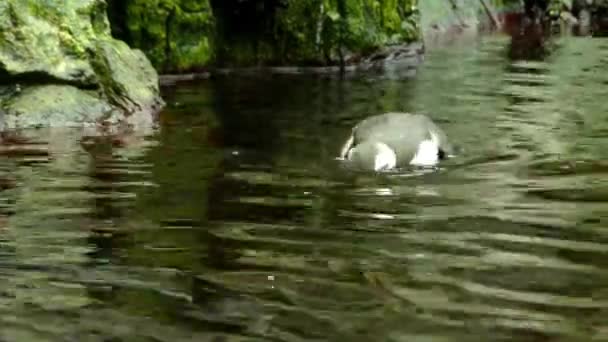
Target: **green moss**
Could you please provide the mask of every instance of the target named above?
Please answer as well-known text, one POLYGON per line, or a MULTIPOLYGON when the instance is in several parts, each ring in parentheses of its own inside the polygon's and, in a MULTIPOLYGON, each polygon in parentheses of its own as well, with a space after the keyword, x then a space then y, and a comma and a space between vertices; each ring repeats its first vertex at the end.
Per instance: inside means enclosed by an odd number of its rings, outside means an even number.
POLYGON ((335 64, 339 59, 341 49, 355 55, 368 53, 388 44, 398 44, 415 40, 420 35, 415 0, 296 0, 277 2, 271 7, 257 6, 255 2, 245 2, 233 0, 220 1, 174 0, 128 0, 120 4, 113 0, 112 8, 124 9, 125 14, 115 13, 115 19, 127 21, 114 23, 115 30, 133 46, 143 50, 157 69, 167 72, 196 69, 210 65, 246 66, 260 64, 335 64))
POLYGON ((87 29, 87 21, 79 26, 73 24, 79 21, 75 16, 74 8, 66 9, 62 12, 56 9, 62 7, 54 1, 46 2, 41 2, 18 0, 10 0, 0 7, 0 62, 0 68, 10 75, 15 75, 27 73, 44 73, 52 78, 85 86, 89 86, 95 83, 95 76, 90 66, 82 59, 87 48, 91 43, 93 36, 87 29))
POLYGON ((100 118, 112 113, 112 107, 98 97, 94 92, 81 90, 72 86, 62 85, 42 85, 29 87, 5 101, 3 106, 6 113, 4 120, 7 127, 59 127, 88 125, 93 124, 100 118))
POLYGON ((150 111, 163 104, 159 96, 157 73, 142 52, 130 49, 125 43, 111 38, 105 0, 5 0, 0 2, 0 83, 6 85, 19 84, 19 91, 3 92, 1 102, 6 114, 4 118, 8 127, 41 126, 63 126, 67 124, 90 123, 108 111, 125 114, 142 113, 136 120, 152 117, 150 111))
POLYGON ((105 40, 100 40, 97 45, 95 51, 91 56, 91 62, 94 67, 97 74, 105 96, 110 103, 128 112, 139 109, 142 105, 149 104, 154 104, 159 95, 159 91, 156 72, 150 63, 142 52, 138 50, 131 50, 124 42, 105 40))
POLYGON ((346 39, 346 45, 349 49, 370 50, 386 45, 407 42, 418 37, 415 17, 414 4, 412 1, 388 0, 378 1, 380 0, 368 1, 357 0, 348 2, 347 13, 348 33, 346 39))
POLYGON ((206 65, 213 58, 212 49, 213 16, 210 7, 203 6, 204 2, 195 4, 190 1, 183 1, 182 7, 177 7, 173 18, 169 23, 169 38, 170 46, 168 54, 169 63, 175 65, 177 70, 184 70, 198 67, 206 65))
POLYGON ((175 65, 175 69, 180 70, 186 70, 206 65, 212 59, 212 50, 210 40, 206 37, 202 37, 198 42, 194 42, 194 44, 180 44, 173 42, 171 44, 171 48, 175 51, 175 55, 173 55, 173 64, 175 65))
POLYGON ((143 49, 156 68, 166 71, 182 71, 207 65, 212 57, 212 42, 214 22, 214 18, 208 1, 176 0, 127 0, 127 18, 128 40, 134 46, 143 49))
MULTIPOLYGON (((223 60, 217 62, 236 65, 249 64, 336 64, 340 56, 340 49, 355 55, 366 54, 389 44, 397 44, 409 42, 419 37, 418 31, 415 0, 300 0, 289 2, 286 7, 275 9, 273 26, 259 33, 253 38, 246 34, 236 38, 232 32, 226 33, 232 37, 222 37, 223 60)), ((217 18, 225 22, 227 18, 217 18)))

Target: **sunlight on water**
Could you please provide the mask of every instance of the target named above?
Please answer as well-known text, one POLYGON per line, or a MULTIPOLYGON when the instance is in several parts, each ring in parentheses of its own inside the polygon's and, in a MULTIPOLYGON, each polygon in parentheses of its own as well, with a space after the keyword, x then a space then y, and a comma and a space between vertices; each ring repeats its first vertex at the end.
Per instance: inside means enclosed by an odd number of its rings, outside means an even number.
POLYGON ((165 89, 168 106, 158 130, 96 139, 79 130, 41 130, 26 132, 0 149, 0 341, 262 341, 335 340, 372 341, 584 341, 608 339, 608 148, 608 103, 605 99, 608 80, 608 40, 570 37, 555 38, 545 56, 537 58, 513 58, 513 42, 506 36, 486 36, 475 45, 433 49, 422 66, 405 78, 371 74, 342 81, 332 77, 287 76, 223 78, 165 89), (347 172, 334 160, 351 127, 364 117, 387 111, 414 111, 430 114, 462 152, 435 172, 377 175, 347 172))

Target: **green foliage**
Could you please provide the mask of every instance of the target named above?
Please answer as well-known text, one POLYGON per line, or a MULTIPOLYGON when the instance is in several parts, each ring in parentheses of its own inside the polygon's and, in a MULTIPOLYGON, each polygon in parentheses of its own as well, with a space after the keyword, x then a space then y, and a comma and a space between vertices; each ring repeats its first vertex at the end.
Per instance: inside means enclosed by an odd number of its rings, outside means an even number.
POLYGON ((339 60, 340 50, 355 55, 364 54, 389 44, 397 44, 412 41, 419 36, 416 0, 285 0, 285 7, 271 8, 271 16, 264 16, 260 13, 248 13, 263 23, 239 33, 223 33, 214 28, 218 24, 239 25, 222 16, 232 15, 232 4, 221 2, 215 12, 218 17, 214 17, 209 1, 179 0, 127 0, 127 25, 130 36, 129 43, 145 52, 156 67, 165 71, 182 71, 199 68, 214 62, 219 65, 288 64, 334 64, 339 60))
POLYGON ((347 10, 346 14, 347 28, 347 33, 345 39, 344 44, 348 49, 366 51, 373 50, 382 46, 390 44, 396 44, 410 41, 418 37, 418 28, 416 22, 416 17, 414 11, 414 5, 412 1, 388 0, 376 0, 370 1, 358 0, 356 1, 347 1, 347 10))
POLYGON ((339 57, 339 49, 358 55, 368 53, 389 44, 395 44, 408 42, 418 38, 418 27, 416 21, 416 9, 413 0, 319 0, 315 1, 291 1, 286 9, 277 12, 278 19, 275 30, 275 41, 280 42, 279 56, 275 58, 287 63, 297 63, 303 61, 315 61, 319 63, 336 63, 339 57))
POLYGON ((127 24, 131 44, 144 50, 156 68, 168 71, 181 71, 206 65, 212 57, 213 45, 211 40, 213 36, 214 18, 208 1, 180 0, 127 0, 127 13, 128 19, 127 24))

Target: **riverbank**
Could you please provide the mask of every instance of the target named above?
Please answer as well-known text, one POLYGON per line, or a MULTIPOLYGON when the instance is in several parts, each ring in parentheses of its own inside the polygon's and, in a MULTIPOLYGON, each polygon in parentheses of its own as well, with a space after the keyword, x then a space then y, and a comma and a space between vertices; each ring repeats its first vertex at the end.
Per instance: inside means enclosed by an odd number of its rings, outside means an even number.
POLYGON ((424 53, 424 45, 420 42, 415 42, 410 44, 386 47, 358 62, 342 66, 336 65, 316 67, 312 66, 268 66, 225 68, 210 68, 206 71, 197 73, 175 74, 160 74, 160 84, 164 86, 169 86, 178 82, 187 81, 196 81, 216 77, 236 75, 242 76, 303 75, 323 75, 328 76, 345 75, 351 75, 372 72, 381 72, 387 68, 396 67, 403 69, 412 68, 416 68, 422 61, 424 53))
POLYGON ((433 43, 427 32, 446 35, 440 29, 445 21, 448 31, 479 27, 493 17, 479 1, 459 0, 460 6, 447 7, 446 2, 417 2, 411 0, 389 1, 377 6, 375 1, 352 2, 345 0, 334 2, 320 1, 314 3, 294 1, 288 7, 274 6, 271 18, 255 17, 258 23, 268 21, 272 27, 257 27, 250 36, 240 29, 251 28, 250 16, 258 13, 259 9, 238 6, 230 1, 220 4, 202 1, 197 8, 188 7, 189 2, 175 0, 152 6, 136 0, 122 2, 95 0, 82 0, 66 3, 56 0, 40 4, 34 1, 11 0, 0 7, 0 24, 5 32, 0 47, 0 112, 2 116, 2 129, 78 126, 102 127, 152 125, 156 114, 163 106, 159 85, 218 76, 257 74, 311 74, 328 75, 355 74, 390 69, 415 70, 422 61, 425 49, 433 43), (243 40, 257 42, 254 50, 242 46, 243 40), (252 11, 239 14, 224 12, 229 8, 252 11), (164 33, 159 40, 150 35, 157 29, 164 33), (213 28, 200 26, 204 17, 213 28), (439 24, 431 22, 433 18, 442 18, 439 24), (451 23, 450 16, 460 19, 451 23))
POLYGON ((503 1, 477 0, 461 0, 454 2, 435 2, 431 1, 419 2, 415 8, 417 23, 417 32, 412 41, 380 47, 374 52, 358 58, 344 61, 343 66, 336 62, 332 65, 314 66, 304 66, 266 65, 242 67, 220 67, 212 65, 205 67, 203 72, 173 73, 167 73, 161 74, 160 79, 162 85, 170 85, 182 81, 194 81, 209 78, 214 76, 241 75, 305 74, 322 75, 339 75, 344 73, 348 75, 385 70, 389 68, 415 69, 423 60, 424 53, 426 49, 441 45, 466 36, 476 37, 479 33, 501 28, 503 14, 519 10, 518 6, 512 5, 505 5, 503 1))
POLYGON ((145 52, 158 72, 179 74, 199 72, 212 68, 233 68, 294 65, 323 67, 355 63, 384 47, 413 42, 418 39, 418 20, 416 0, 395 0, 387 1, 365 0, 331 0, 258 1, 245 1, 229 0, 221 1, 205 0, 196 2, 181 0, 160 1, 128 0, 110 0, 108 13, 114 36, 145 52))

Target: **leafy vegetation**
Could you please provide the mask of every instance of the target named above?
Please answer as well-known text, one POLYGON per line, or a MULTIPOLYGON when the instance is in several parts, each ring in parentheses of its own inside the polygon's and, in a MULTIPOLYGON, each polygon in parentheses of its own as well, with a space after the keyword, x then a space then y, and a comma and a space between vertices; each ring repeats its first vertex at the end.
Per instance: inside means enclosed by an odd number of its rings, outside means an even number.
MULTIPOLYGON (((160 69, 175 71, 185 70, 195 65, 206 65, 212 57, 211 39, 213 38, 214 18, 208 1, 176 0, 127 0, 122 4, 125 14, 126 22, 122 23, 113 22, 113 26, 122 25, 128 30, 117 37, 123 39, 133 46, 143 49, 154 65, 160 69)), ((111 8, 116 8, 116 3, 121 1, 110 2, 111 8)), ((118 14, 110 12, 110 16, 118 14)))
POLYGON ((419 35, 418 16, 416 0, 282 0, 212 1, 160 0, 151 1, 129 0, 124 3, 110 0, 110 15, 115 34, 132 45, 145 51, 155 66, 164 71, 183 71, 200 69, 210 64, 221 65, 282 64, 312 64, 319 65, 336 64, 344 57, 356 58, 387 45, 407 42, 417 39, 419 35))

